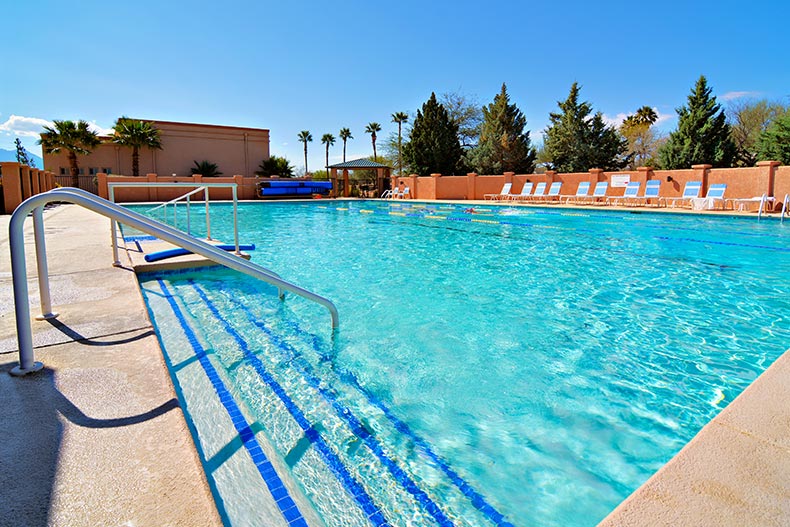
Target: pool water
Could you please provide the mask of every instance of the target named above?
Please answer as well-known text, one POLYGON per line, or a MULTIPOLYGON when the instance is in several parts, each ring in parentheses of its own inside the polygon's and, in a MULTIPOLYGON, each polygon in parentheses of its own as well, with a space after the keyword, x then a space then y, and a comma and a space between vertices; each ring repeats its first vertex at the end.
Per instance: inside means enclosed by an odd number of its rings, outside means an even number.
MULTIPOLYGON (((224 412, 217 402, 185 402, 207 471, 225 522, 232 525, 254 524, 268 489, 286 487, 300 516, 295 519, 268 503, 271 514, 293 525, 513 525, 590 526, 596 524, 670 458, 788 347, 790 332, 784 320, 790 308, 790 229, 770 220, 558 209, 477 208, 475 215, 448 205, 326 201, 317 203, 260 203, 239 205, 240 241, 257 245, 251 259, 301 286, 336 302, 341 327, 333 336, 327 310, 289 293, 282 302, 272 287, 231 271, 214 269, 141 278, 141 286, 172 370, 190 372, 187 380, 173 374, 181 394, 191 382, 220 399, 237 429, 216 433, 211 411, 224 412), (259 459, 257 444, 282 481, 271 483, 265 469, 222 467, 218 459, 259 459), (244 438, 244 422, 252 426, 254 446, 244 438), (233 457, 221 455, 236 440, 233 457)), ((212 235, 232 241, 229 207, 212 205, 212 235)), ((193 234, 201 220, 192 217, 193 234)))

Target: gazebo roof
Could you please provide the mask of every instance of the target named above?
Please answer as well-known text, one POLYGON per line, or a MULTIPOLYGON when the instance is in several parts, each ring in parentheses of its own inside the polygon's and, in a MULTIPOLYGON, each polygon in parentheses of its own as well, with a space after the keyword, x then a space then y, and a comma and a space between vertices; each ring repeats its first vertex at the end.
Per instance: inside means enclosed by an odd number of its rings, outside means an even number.
POLYGON ((328 166, 328 168, 333 169, 366 169, 387 168, 391 168, 386 165, 379 163, 375 162, 365 158, 363 158, 328 166))

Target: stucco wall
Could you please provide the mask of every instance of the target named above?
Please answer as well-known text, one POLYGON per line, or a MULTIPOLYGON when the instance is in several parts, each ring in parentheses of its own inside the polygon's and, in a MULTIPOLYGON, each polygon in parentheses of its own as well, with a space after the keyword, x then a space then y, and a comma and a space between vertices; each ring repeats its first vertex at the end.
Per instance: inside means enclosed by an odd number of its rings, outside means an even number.
MULTIPOLYGON (((208 161, 217 165, 223 176, 243 175, 252 177, 262 161, 269 158, 269 131, 265 129, 235 127, 160 121, 151 121, 161 134, 162 150, 141 149, 139 153, 139 175, 154 173, 183 176, 189 176, 195 161, 208 161)), ((106 172, 118 175, 132 175, 132 150, 106 141, 87 156, 78 156, 78 162, 85 175, 91 175, 91 168, 95 173, 106 172)), ((69 165, 66 153, 44 155, 44 168, 58 174, 63 167, 67 174, 69 165)))

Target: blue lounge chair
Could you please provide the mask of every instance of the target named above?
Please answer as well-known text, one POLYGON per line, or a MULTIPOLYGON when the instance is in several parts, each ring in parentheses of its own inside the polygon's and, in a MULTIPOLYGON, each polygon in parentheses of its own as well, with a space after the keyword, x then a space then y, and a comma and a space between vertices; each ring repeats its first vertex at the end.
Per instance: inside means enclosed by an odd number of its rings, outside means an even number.
POLYGON ((645 206, 649 205, 651 199, 656 199, 656 205, 658 205, 660 198, 660 190, 661 180, 648 180, 646 185, 643 197, 645 206))
POLYGON ((579 183, 576 194, 574 195, 560 196, 560 198, 566 198, 565 203, 569 203, 572 198, 576 201, 580 199, 589 197, 590 181, 584 181, 579 183))
POLYGON ((562 184, 562 182, 553 182, 550 187, 548 193, 540 198, 540 201, 549 202, 559 201, 562 184))
POLYGON ((520 201, 529 197, 532 191, 534 184, 531 182, 526 182, 522 188, 521 192, 518 194, 514 194, 508 195, 508 199, 513 201, 517 200, 520 201))
POLYGON ((641 183, 637 182, 629 182, 626 186, 623 196, 612 196, 607 200, 607 204, 618 205, 622 204, 626 205, 637 198, 641 183))
POLYGON ((537 200, 543 197, 545 193, 546 186, 546 182, 540 182, 535 186, 533 194, 523 197, 525 196, 520 197, 519 201, 530 201, 537 200))
POLYGON ((495 200, 506 199, 506 196, 509 196, 512 185, 512 183, 505 183, 502 188, 502 189, 499 193, 489 194, 484 194, 484 200, 495 200))
POLYGON ((588 203, 593 204, 601 203, 605 204, 607 202, 605 200, 599 201, 599 199, 606 197, 606 193, 608 189, 608 182, 604 181, 596 182, 596 185, 592 195, 588 203))
POLYGON ((681 203, 696 198, 698 198, 701 191, 702 181, 690 181, 685 184, 683 194, 679 197, 667 197, 663 198, 665 206, 670 206, 675 207, 680 200, 681 203))

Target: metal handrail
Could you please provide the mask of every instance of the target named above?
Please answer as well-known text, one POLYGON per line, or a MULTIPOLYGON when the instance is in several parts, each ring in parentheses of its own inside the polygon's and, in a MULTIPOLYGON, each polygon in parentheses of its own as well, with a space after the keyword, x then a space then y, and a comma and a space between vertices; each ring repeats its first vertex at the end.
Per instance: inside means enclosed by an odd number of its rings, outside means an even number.
POLYGON ((266 268, 220 250, 201 240, 189 236, 165 224, 119 206, 109 201, 78 189, 60 188, 36 195, 22 202, 12 214, 9 224, 9 237, 16 324, 19 347, 19 365, 12 370, 12 375, 22 375, 40 370, 44 366, 39 362, 35 362, 32 339, 23 228, 27 215, 33 212, 42 318, 52 318, 56 316, 51 310, 42 215, 44 205, 54 202, 64 202, 73 203, 198 254, 217 263, 238 271, 323 305, 330 311, 333 331, 339 326, 337 309, 331 301, 282 279, 266 268))
MULTIPOLYGON (((211 239, 210 234, 209 205, 208 188, 230 188, 232 189, 234 236, 235 254, 240 255, 239 245, 238 228, 237 199, 237 183, 201 183, 178 182, 169 183, 147 182, 125 183, 127 182, 109 182, 108 187, 109 201, 115 203, 114 188, 167 188, 190 187, 204 187, 206 194, 205 201, 207 228, 207 239, 211 239)), ((116 237, 116 224, 115 220, 111 219, 111 240, 113 252, 113 266, 120 266, 116 237)))
MULTIPOLYGON (((178 227, 177 220, 177 203, 183 200, 186 200, 186 220, 187 224, 186 229, 187 234, 191 234, 190 196, 203 192, 206 209, 206 223, 207 239, 211 241, 209 206, 209 196, 208 187, 201 186, 178 197, 147 210, 146 212, 150 213, 162 208, 163 210, 163 220, 167 224, 167 206, 173 204, 173 226, 178 227)), ((237 255, 238 253, 238 246, 237 249, 237 255)))
POLYGON ((790 194, 786 194, 783 201, 782 208, 780 216, 780 224, 783 223, 784 218, 787 212, 788 206, 789 201, 790 203, 790 194))

